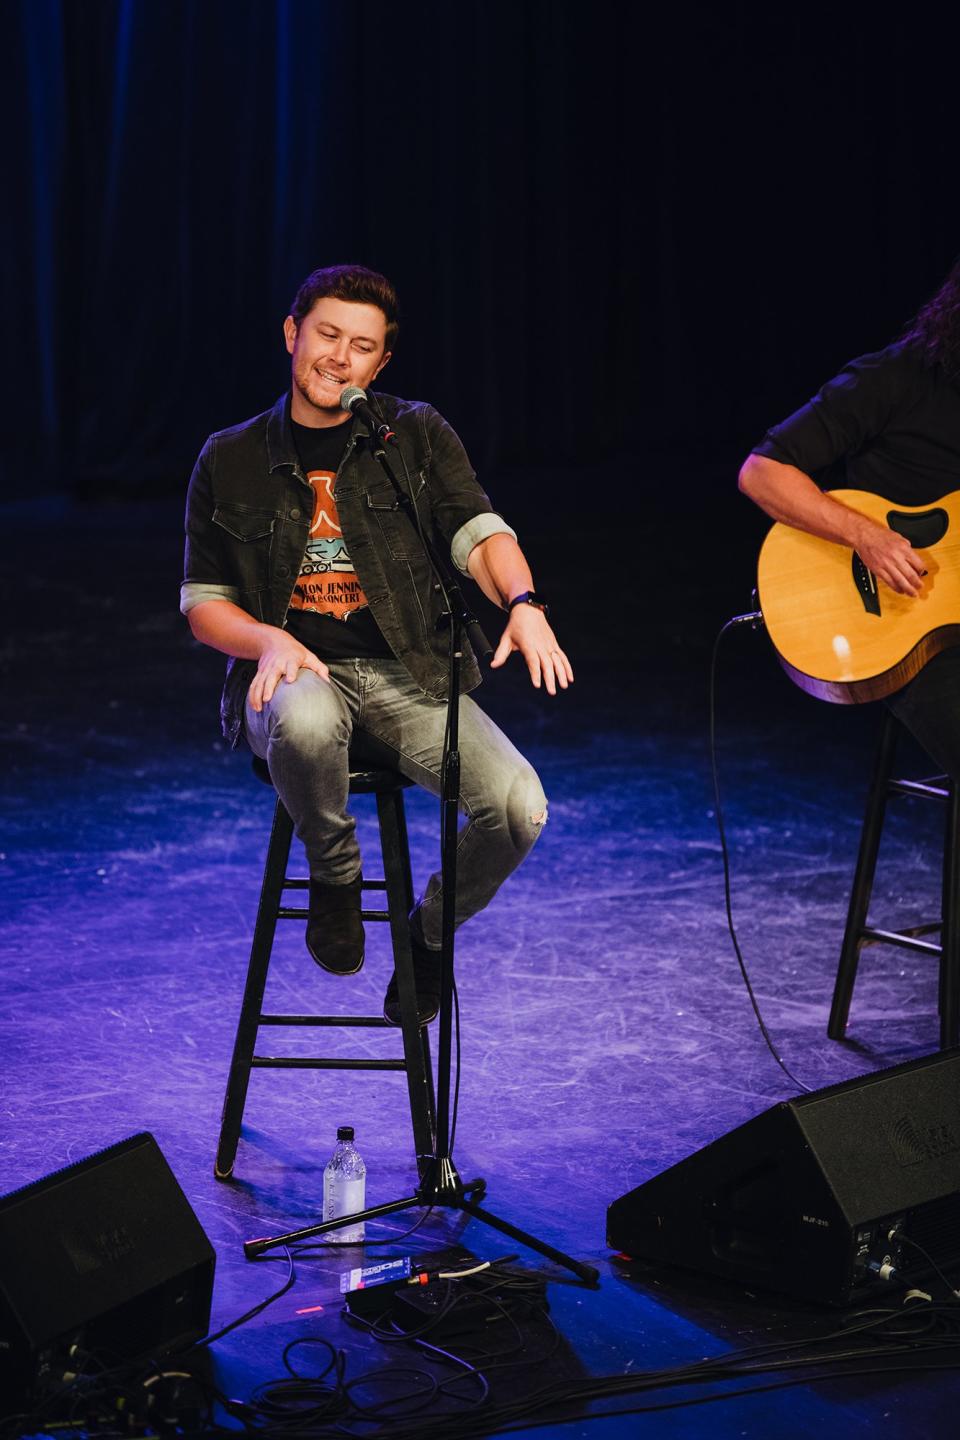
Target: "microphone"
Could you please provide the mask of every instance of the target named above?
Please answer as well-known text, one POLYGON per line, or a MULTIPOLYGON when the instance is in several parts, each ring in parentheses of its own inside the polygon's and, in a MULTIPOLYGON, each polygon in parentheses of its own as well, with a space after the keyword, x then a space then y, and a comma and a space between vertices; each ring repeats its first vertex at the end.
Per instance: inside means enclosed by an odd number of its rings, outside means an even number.
POLYGON ((360 417, 383 444, 398 445, 398 438, 388 423, 375 413, 370 403, 366 392, 359 386, 347 386, 341 394, 340 405, 344 410, 360 417))

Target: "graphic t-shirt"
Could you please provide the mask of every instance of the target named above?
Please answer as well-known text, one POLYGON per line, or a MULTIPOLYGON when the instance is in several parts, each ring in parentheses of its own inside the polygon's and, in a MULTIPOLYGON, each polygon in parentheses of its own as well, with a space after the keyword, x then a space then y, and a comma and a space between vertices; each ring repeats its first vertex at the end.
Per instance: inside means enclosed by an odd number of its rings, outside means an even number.
POLYGON ((322 659, 363 657, 384 658, 392 654, 369 609, 367 600, 357 577, 342 534, 334 494, 334 481, 350 432, 350 423, 315 430, 291 421, 300 462, 313 493, 313 512, 308 542, 290 604, 285 629, 322 659))

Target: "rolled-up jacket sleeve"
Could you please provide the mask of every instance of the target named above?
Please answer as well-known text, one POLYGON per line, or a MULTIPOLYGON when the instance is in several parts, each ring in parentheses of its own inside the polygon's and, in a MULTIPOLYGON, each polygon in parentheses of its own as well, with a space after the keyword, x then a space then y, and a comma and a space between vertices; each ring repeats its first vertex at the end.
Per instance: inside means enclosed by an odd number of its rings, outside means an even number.
POLYGON ((474 547, 495 534, 506 534, 516 539, 516 533, 499 515, 492 511, 479 514, 465 523, 455 534, 451 546, 451 555, 454 565, 464 574, 468 574, 468 558, 474 547))
POLYGON ((240 590, 236 587, 199 582, 183 581, 180 590, 180 612, 185 615, 196 606, 210 600, 225 600, 240 606, 240 590))
POLYGON ((180 611, 185 614, 197 605, 211 599, 223 599, 239 603, 239 590, 229 583, 224 570, 220 529, 213 522, 211 475, 215 452, 215 438, 211 437, 204 445, 192 472, 186 501, 184 575, 180 591, 180 611))

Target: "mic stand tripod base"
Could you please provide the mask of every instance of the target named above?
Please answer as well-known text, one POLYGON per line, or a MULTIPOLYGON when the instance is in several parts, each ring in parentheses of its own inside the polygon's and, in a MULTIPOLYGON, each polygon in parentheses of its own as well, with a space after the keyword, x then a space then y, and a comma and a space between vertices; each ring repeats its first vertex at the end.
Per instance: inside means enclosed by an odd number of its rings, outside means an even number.
POLYGON ((244 1254, 250 1259, 273 1247, 298 1243, 325 1233, 417 1207, 454 1209, 470 1215, 572 1272, 588 1284, 596 1284, 600 1275, 596 1268, 577 1261, 539 1239, 483 1209, 469 1195, 485 1195, 486 1183, 482 1178, 463 1184, 450 1157, 431 1157, 415 1195, 381 1205, 367 1208, 355 1214, 321 1222, 299 1230, 276 1236, 254 1239, 244 1242, 244 1254))

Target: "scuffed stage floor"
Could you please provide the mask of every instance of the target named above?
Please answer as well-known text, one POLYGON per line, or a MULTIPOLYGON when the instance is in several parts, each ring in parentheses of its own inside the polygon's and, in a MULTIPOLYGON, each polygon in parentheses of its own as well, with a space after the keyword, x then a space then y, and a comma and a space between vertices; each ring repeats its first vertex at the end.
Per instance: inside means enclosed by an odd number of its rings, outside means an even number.
MULTIPOLYGON (((214 1325, 238 1314, 280 1284, 285 1263, 248 1264, 240 1242, 318 1218, 323 1172, 339 1124, 353 1124, 367 1168, 370 1204, 411 1192, 416 1173, 401 1075, 256 1072, 233 1182, 213 1179, 213 1153, 271 814, 271 794, 219 740, 215 718, 221 661, 194 645, 177 613, 178 505, 152 505, 7 514, 8 611, 18 622, 4 649, 3 977, 0 1184, 7 1191, 140 1130, 152 1131, 218 1253, 214 1325)), ((529 547, 578 673, 575 690, 553 702, 530 693, 518 671, 485 684, 484 701, 543 774, 551 818, 530 860, 458 941, 458 978, 463 1020, 463 1076, 455 1157, 462 1176, 485 1175, 488 1208, 602 1270, 601 1287, 590 1291, 523 1251, 521 1262, 549 1272, 552 1314, 564 1338, 563 1373, 614 1374, 676 1365, 772 1339, 822 1333, 834 1320, 815 1308, 679 1272, 628 1278, 609 1261, 603 1230, 608 1202, 797 1089, 776 1066, 757 1031, 727 934, 706 737, 708 648, 721 619, 749 602, 749 550, 712 589, 701 578, 707 538, 674 575, 661 556, 657 583, 577 613, 576 593, 600 594, 626 538, 612 537, 596 570, 571 583, 561 549, 541 533, 529 547)), ((766 1020, 792 1072, 811 1088, 925 1055, 937 1047, 935 966, 893 950, 866 952, 846 1044, 828 1041, 825 1029, 875 724, 870 711, 827 708, 802 696, 778 673, 763 636, 737 632, 725 645, 720 687, 720 760, 740 939, 766 1020)), ((954 1374, 909 1376, 891 1370, 633 1418, 568 1421, 534 1433, 668 1436, 953 1435, 960 1382, 954 1374)), ((236 1397, 281 1374, 283 1346, 309 1333, 346 1348, 350 1376, 399 1360, 340 1319, 337 1276, 349 1261, 334 1251, 297 1261, 297 1284, 282 1300, 214 1348, 219 1383, 236 1397)), ((350 981, 318 972, 293 925, 281 928, 268 994, 275 1009, 377 1010, 389 971, 385 927, 370 927, 366 968, 350 981)), ((886 921, 937 912, 940 815, 904 805, 888 825, 876 909, 886 921)), ((488 1258, 513 1248, 478 1224, 434 1213, 399 1253, 460 1243, 488 1258)), ((408 805, 415 876, 422 884, 436 860, 437 803, 410 791, 408 805)), ((397 1041, 374 1031, 347 1042, 385 1054, 397 1041)), ((413 1225, 414 1214, 369 1229, 383 1240, 413 1225)), ((365 853, 376 856, 371 810, 360 809, 365 853)), ((691 1397, 689 1390, 619 1402, 620 1406, 691 1397)), ((510 1393, 543 1383, 532 1371, 510 1393)))

